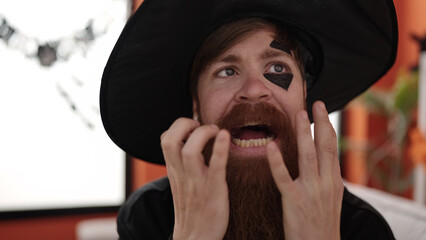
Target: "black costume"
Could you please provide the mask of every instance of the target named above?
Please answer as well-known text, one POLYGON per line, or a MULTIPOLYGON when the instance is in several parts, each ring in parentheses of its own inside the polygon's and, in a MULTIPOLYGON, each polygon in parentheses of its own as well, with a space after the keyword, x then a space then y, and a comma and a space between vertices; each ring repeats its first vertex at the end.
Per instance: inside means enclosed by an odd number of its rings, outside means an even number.
MULTIPOLYGON (((117 219, 118 225, 118 232, 120 236, 120 240, 154 240, 171 239, 174 223, 174 215, 172 195, 168 179, 165 177, 158 180, 154 181, 135 191, 128 200, 121 208, 117 219)), ((380 214, 371 206, 345 189, 343 197, 340 231, 342 240, 362 239, 363 240, 382 240, 395 239, 389 226, 380 214)))

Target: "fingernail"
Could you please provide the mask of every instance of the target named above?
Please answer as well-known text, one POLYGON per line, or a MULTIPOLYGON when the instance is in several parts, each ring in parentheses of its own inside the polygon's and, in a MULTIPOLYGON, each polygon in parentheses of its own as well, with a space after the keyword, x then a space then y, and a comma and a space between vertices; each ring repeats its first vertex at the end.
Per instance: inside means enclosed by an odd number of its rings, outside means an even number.
POLYGON ((219 128, 218 126, 214 124, 210 124, 210 127, 216 130, 216 129, 220 129, 219 128))

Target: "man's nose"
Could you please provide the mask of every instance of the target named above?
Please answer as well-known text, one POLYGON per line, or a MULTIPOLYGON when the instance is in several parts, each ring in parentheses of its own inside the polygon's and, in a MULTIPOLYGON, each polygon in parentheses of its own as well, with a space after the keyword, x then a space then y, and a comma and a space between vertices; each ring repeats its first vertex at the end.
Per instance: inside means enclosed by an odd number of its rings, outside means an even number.
POLYGON ((268 88, 265 84, 265 82, 262 74, 262 76, 253 77, 249 78, 246 79, 236 95, 237 101, 247 101, 252 102, 250 101, 268 100, 271 96, 272 94, 270 88, 268 88))

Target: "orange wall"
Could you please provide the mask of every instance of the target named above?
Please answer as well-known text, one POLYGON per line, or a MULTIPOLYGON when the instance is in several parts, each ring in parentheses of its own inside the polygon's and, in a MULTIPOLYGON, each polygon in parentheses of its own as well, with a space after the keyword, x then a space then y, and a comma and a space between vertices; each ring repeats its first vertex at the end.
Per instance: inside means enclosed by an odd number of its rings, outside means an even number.
POLYGON ((135 190, 143 185, 148 182, 166 175, 166 170, 165 166, 158 165, 145 162, 142 161, 137 159, 132 159, 132 169, 133 179, 132 190, 135 190))
POLYGON ((418 63, 419 49, 417 42, 412 39, 412 34, 423 37, 426 35, 426 1, 422 0, 394 0, 398 19, 399 41, 396 61, 393 67, 379 82, 374 85, 374 87, 384 89, 392 87, 396 75, 401 68, 410 68, 418 63))
MULTIPOLYGON (((422 0, 394 0, 398 19, 399 39, 398 49, 396 61, 391 70, 379 81, 372 88, 387 89, 392 87, 395 81, 396 76, 401 69, 409 69, 418 64, 419 48, 418 43, 411 38, 412 34, 422 37, 426 36, 426 1, 422 0)), ((345 137, 347 137, 356 143, 363 144, 368 137, 380 135, 383 128, 376 127, 386 125, 385 119, 372 118, 366 111, 365 106, 355 101, 349 105, 345 111, 344 126, 343 126, 345 137)), ((344 156, 343 174, 346 179, 352 182, 363 184, 367 184, 366 173, 365 154, 361 151, 348 151, 344 156)))

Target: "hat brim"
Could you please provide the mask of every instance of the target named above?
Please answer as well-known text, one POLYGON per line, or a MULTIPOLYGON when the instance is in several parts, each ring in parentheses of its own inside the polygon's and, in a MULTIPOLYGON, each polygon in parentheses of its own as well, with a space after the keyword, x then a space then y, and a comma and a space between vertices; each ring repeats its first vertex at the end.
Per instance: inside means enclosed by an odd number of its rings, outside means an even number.
POLYGON ((314 59, 321 64, 315 83, 308 91, 307 105, 310 116, 312 103, 317 100, 324 101, 329 112, 339 109, 368 88, 387 72, 395 62, 398 38, 396 14, 392 0, 358 1, 331 0, 327 1, 273 0, 211 0, 207 1, 155 0, 145 0, 125 26, 113 50, 103 73, 100 95, 100 105, 102 120, 107 133, 116 144, 130 155, 153 163, 164 164, 160 143, 160 136, 178 117, 192 117, 192 101, 189 89, 188 77, 192 61, 197 50, 207 36, 215 29, 225 23, 243 17, 257 17, 268 18, 295 29, 314 40, 317 52, 321 52, 321 59, 314 59))

